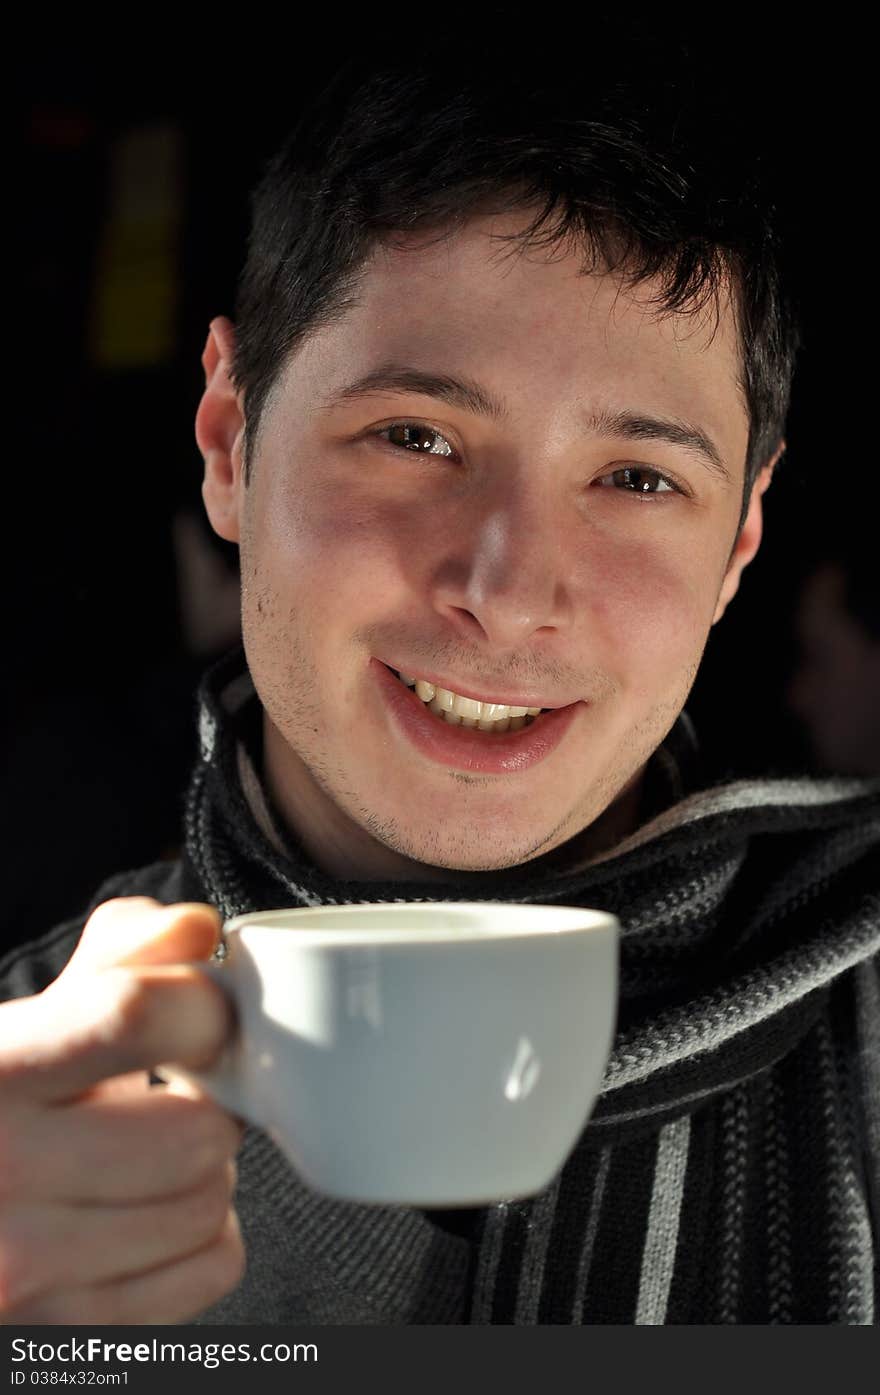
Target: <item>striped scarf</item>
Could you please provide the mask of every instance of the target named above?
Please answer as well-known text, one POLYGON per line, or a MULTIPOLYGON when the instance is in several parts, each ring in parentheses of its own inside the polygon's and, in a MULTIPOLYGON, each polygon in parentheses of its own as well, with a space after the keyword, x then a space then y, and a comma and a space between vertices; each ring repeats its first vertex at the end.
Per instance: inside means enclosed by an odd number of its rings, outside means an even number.
MULTIPOLYGON (((880 1226, 880 857, 880 781, 787 779, 740 781, 681 796, 672 736, 652 765, 652 777, 667 784, 666 804, 624 842, 575 873, 536 876, 529 866, 469 881, 466 898, 593 906, 616 914, 622 922, 620 1011, 616 1039, 597 1108, 562 1171, 540 1196, 465 1213, 429 1214, 440 1235, 468 1245, 467 1274, 440 1265, 417 1272, 407 1320, 504 1324, 688 1324, 874 1323, 880 1226)), ((216 903, 227 916, 259 907, 459 899, 454 885, 339 882, 317 870, 278 827, 257 779, 259 708, 240 655, 210 673, 200 693, 201 756, 188 797, 186 855, 189 893, 216 903)), ((319 1215, 335 1256, 357 1221, 360 1246, 405 1245, 407 1217, 388 1208, 357 1208, 299 1196, 299 1223, 319 1215)), ((417 1271, 414 1250, 401 1265, 417 1271)))

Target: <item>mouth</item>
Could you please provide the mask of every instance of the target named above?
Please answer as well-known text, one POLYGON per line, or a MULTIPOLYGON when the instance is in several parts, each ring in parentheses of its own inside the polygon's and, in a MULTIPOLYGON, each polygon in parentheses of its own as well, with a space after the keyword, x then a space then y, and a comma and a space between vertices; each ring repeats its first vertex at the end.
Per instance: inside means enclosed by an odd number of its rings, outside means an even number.
POLYGON ((496 735, 519 730, 534 724, 541 715, 552 709, 478 700, 458 693, 429 681, 409 676, 389 667, 389 671, 406 687, 413 691, 429 711, 448 725, 474 729, 496 735))
POLYGON ((578 714, 588 706, 582 700, 554 708, 499 703, 453 692, 425 679, 413 677, 373 658, 370 667, 392 726, 425 757, 444 767, 475 773, 507 775, 522 772, 548 757, 562 740, 578 714))

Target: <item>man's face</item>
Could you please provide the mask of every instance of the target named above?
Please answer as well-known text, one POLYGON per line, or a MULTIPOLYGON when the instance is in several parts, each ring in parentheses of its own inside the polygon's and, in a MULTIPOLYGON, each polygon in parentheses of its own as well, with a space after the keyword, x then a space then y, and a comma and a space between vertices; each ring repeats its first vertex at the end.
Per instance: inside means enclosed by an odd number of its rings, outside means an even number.
POLYGON ((609 275, 581 276, 579 255, 513 254, 489 235, 523 227, 522 215, 483 217, 445 240, 380 247, 364 274, 357 305, 298 349, 266 405, 248 488, 238 487, 245 648, 265 713, 268 780, 282 803, 322 805, 323 814, 418 862, 463 869, 505 868, 549 851, 591 824, 632 784, 681 711, 712 624, 731 591, 722 589, 740 517, 749 418, 737 381, 738 349, 729 306, 713 335, 714 319, 658 318, 646 301, 654 285, 631 291, 609 275), (391 668, 467 697, 558 710, 513 733, 449 726, 398 681, 391 668), (350 385, 387 366, 478 386, 499 408, 438 388, 387 386, 345 397, 350 385), (695 446, 609 421, 624 413, 699 429, 719 458, 716 466, 695 446))

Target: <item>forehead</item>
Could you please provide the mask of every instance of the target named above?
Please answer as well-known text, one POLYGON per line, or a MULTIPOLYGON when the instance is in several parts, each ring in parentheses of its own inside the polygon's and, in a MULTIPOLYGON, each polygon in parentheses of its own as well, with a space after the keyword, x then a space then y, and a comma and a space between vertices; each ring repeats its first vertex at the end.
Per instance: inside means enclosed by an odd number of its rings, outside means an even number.
POLYGON ((537 411, 563 426, 571 413, 606 409, 656 409, 696 421, 717 440, 732 463, 744 461, 749 417, 740 380, 740 349, 732 304, 726 296, 695 314, 668 314, 651 303, 661 287, 655 280, 630 288, 621 275, 607 272, 583 274, 584 250, 569 246, 551 251, 502 240, 526 226, 523 212, 478 217, 456 231, 386 238, 374 250, 361 275, 351 309, 306 341, 303 368, 330 392, 352 377, 388 361, 430 371, 463 373, 484 384, 507 405, 513 418, 537 411))

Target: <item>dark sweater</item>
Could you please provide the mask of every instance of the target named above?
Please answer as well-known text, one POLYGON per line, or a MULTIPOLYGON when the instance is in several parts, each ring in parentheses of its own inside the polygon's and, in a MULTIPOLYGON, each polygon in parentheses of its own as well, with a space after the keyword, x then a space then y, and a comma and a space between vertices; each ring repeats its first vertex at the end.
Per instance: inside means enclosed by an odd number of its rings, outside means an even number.
MULTIPOLYGON (((525 867, 468 883, 467 898, 589 905, 614 912, 622 921, 620 1013, 617 1036, 598 1105, 570 1159, 549 1188, 537 1198, 452 1214, 339 1203, 306 1189, 265 1134, 249 1129, 239 1159, 238 1205, 249 1265, 241 1287, 201 1316, 204 1323, 826 1323, 869 1324, 874 1321, 880 1244, 880 781, 806 780, 741 781, 683 795, 681 724, 652 763, 646 820, 633 836, 577 873, 525 867)), ((458 899, 454 885, 333 882, 283 839, 257 782, 259 710, 239 657, 209 674, 200 697, 201 758, 190 787, 183 858, 113 878, 95 900, 126 893, 211 901, 227 916, 249 909, 333 902, 458 899)), ((77 943, 82 916, 0 963, 0 997, 33 993, 55 978, 77 943)))

